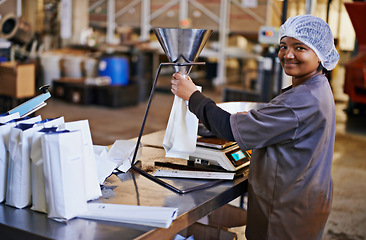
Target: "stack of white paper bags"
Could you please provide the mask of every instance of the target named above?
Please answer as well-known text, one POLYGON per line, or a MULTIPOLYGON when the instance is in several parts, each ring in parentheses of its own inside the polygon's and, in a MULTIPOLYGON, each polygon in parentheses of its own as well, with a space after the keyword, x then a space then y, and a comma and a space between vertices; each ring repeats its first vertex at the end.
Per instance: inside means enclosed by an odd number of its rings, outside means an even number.
MULTIPOLYGON (((60 221, 65 221, 77 217, 132 223, 158 227, 169 227, 177 215, 178 208, 130 206, 117 204, 86 203, 90 200, 98 199, 102 195, 100 185, 116 168, 125 172, 130 169, 136 142, 127 140, 117 140, 108 152, 104 146, 93 146, 88 120, 84 120, 72 122, 65 122, 63 117, 43 120, 38 116, 30 118, 19 118, 19 114, 12 115, 0 116, 0 202, 16 208, 22 208, 30 206, 32 210, 47 213, 48 217, 60 221)), ((142 151, 137 151, 139 157, 142 151)))
POLYGON ((50 218, 63 220, 67 220, 87 211, 87 201, 99 198, 101 194, 89 124, 87 120, 65 123, 63 117, 50 120, 42 120, 40 116, 29 118, 20 119, 18 114, 0 116, 0 202, 5 201, 5 204, 18 208, 23 208, 29 206, 34 210, 47 213, 50 218))

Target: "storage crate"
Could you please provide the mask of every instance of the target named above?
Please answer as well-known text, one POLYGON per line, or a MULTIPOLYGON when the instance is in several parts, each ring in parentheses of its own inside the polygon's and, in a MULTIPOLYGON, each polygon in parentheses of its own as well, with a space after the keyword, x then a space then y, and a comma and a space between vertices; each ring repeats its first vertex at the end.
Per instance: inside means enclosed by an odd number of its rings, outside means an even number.
POLYGON ((66 101, 71 103, 82 104, 96 104, 97 102, 97 87, 95 86, 87 85, 81 80, 76 81, 68 80, 60 79, 62 80, 57 80, 53 81, 53 87, 52 91, 55 98, 58 98, 66 101))
POLYGON ((130 83, 129 85, 123 86, 112 85, 110 86, 99 86, 97 89, 97 104, 99 105, 111 107, 121 107, 135 105, 138 103, 138 96, 139 98, 138 89, 138 85, 134 83, 130 83))

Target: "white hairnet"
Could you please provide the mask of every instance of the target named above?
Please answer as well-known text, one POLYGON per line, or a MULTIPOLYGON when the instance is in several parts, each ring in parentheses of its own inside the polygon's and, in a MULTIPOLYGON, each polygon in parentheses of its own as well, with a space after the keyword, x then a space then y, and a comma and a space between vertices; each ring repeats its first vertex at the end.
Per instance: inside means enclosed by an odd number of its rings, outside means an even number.
POLYGON ((320 18, 314 16, 308 15, 299 15, 297 16, 288 18, 288 19, 280 28, 279 35, 280 33, 280 40, 284 37, 291 37, 296 39, 302 42, 312 49, 316 54, 321 61, 322 66, 329 71, 334 69, 339 59, 339 55, 334 45, 334 39, 330 28, 326 22, 320 18))

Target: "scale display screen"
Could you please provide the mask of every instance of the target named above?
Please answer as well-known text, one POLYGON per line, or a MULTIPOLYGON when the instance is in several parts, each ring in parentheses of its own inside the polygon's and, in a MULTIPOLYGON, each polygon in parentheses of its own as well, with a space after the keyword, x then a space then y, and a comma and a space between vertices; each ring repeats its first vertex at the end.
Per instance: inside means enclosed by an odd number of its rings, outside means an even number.
POLYGON ((243 152, 242 150, 239 150, 233 153, 231 153, 231 155, 235 161, 237 161, 241 160, 246 157, 243 152))
POLYGON ((227 158, 231 161, 232 164, 237 167, 249 161, 250 161, 250 155, 247 153, 239 149, 235 149, 232 151, 230 151, 226 153, 227 158))

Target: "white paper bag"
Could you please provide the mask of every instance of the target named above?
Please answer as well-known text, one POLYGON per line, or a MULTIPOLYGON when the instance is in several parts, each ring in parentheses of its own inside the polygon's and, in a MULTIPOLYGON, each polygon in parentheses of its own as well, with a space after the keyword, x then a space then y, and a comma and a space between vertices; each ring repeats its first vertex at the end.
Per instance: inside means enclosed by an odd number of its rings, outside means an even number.
MULTIPOLYGON (((108 158, 116 164, 115 168, 123 172, 127 172, 130 168, 136 145, 136 141, 126 140, 116 140, 108 152, 108 158)), ((142 144, 140 144, 139 149, 137 153, 136 159, 137 159, 141 156, 142 148, 142 144)))
POLYGON ((108 148, 109 147, 105 146, 94 145, 93 147, 95 156, 98 173, 98 180, 100 185, 104 185, 103 184, 106 178, 110 176, 116 167, 116 163, 112 161, 108 158, 108 148))
POLYGON ((46 201, 45 188, 43 168, 43 160, 41 142, 41 136, 48 132, 54 132, 60 124, 64 124, 64 117, 59 117, 59 118, 43 120, 41 123, 37 123, 37 126, 44 126, 41 130, 34 133, 32 138, 30 155, 31 161, 31 178, 32 200, 32 205, 31 209, 37 211, 47 213, 46 206, 46 201))
POLYGON ((48 217, 58 220, 67 220, 83 213, 87 210, 86 194, 85 189, 84 164, 83 157, 82 136, 81 131, 64 132, 47 133, 42 136, 42 152, 44 163, 44 169, 46 196, 48 217))
POLYGON ((39 122, 37 122, 37 126, 41 126, 45 128, 57 127, 65 123, 63 115, 62 117, 60 117, 52 119, 46 119, 39 122))
POLYGON ((20 124, 15 127, 11 129, 10 133, 9 144, 9 159, 8 174, 7 183, 6 200, 6 204, 18 208, 23 208, 31 204, 31 164, 30 157, 31 141, 33 133, 41 129, 43 127, 34 127, 33 128, 34 124, 20 124))
POLYGON ((45 131, 56 131, 56 128, 44 128, 39 131, 34 133, 33 135, 31 147, 31 156, 30 154, 31 162, 31 179, 32 191, 32 205, 31 209, 37 211, 44 212, 42 213, 47 213, 46 202, 45 185, 44 180, 43 163, 43 159, 41 142, 41 138, 45 131))
POLYGON ((9 156, 8 152, 9 140, 10 130, 15 126, 20 123, 26 123, 33 122, 33 123, 41 120, 41 116, 38 116, 33 118, 29 118, 13 119, 5 124, 0 124, 0 202, 3 202, 5 200, 6 192, 7 181, 8 171, 8 160, 9 156))
POLYGON ((143 225, 157 227, 165 228, 169 228, 173 220, 177 218, 178 212, 178 208, 163 207, 143 206, 124 205, 118 204, 96 203, 88 203, 88 211, 83 214, 78 216, 79 218, 93 219, 107 221, 122 222, 126 223, 143 225))
POLYGON ((3 124, 12 120, 20 117, 19 114, 19 112, 15 112, 15 113, 7 115, 1 116, 0 117, 0 123, 2 123, 3 124))
POLYGON ((6 124, 8 122, 16 118, 19 118, 19 113, 15 113, 13 114, 0 117, 0 202, 2 202, 5 200, 6 186, 7 177, 8 159, 8 152, 7 152, 4 140, 4 136, 9 134, 10 132, 11 127, 15 126, 15 122, 6 124))
MULTIPOLYGON (((187 102, 176 96, 175 96, 169 119, 163 142, 163 145, 166 152, 166 157, 189 159, 189 155, 195 151, 196 147, 197 136, 198 126, 198 119, 194 114, 189 111, 188 107, 187 102)), ((201 92, 201 87, 197 86, 197 87, 201 92)))
MULTIPOLYGON (((12 120, 11 123, 15 125, 12 126, 16 126, 20 124, 34 124, 38 122, 42 121, 42 119, 40 115, 38 115, 38 116, 30 118, 28 117, 21 118, 12 120)), ((7 150, 9 149, 9 136, 11 135, 7 134, 9 135, 5 135, 4 138, 5 145, 7 150)))
POLYGON ((4 139, 6 134, 7 136, 10 132, 10 129, 15 126, 15 123, 8 123, 8 124, 0 126, 0 202, 2 202, 5 200, 6 190, 7 179, 8 161, 8 152, 6 148, 5 142, 4 139))
POLYGON ((80 120, 82 121, 66 122, 65 125, 65 129, 72 131, 76 130, 80 130, 82 135, 83 144, 84 162, 84 170, 86 194, 86 200, 91 200, 99 198, 102 195, 98 179, 98 174, 96 166, 96 162, 94 154, 92 139, 88 120, 80 120))

